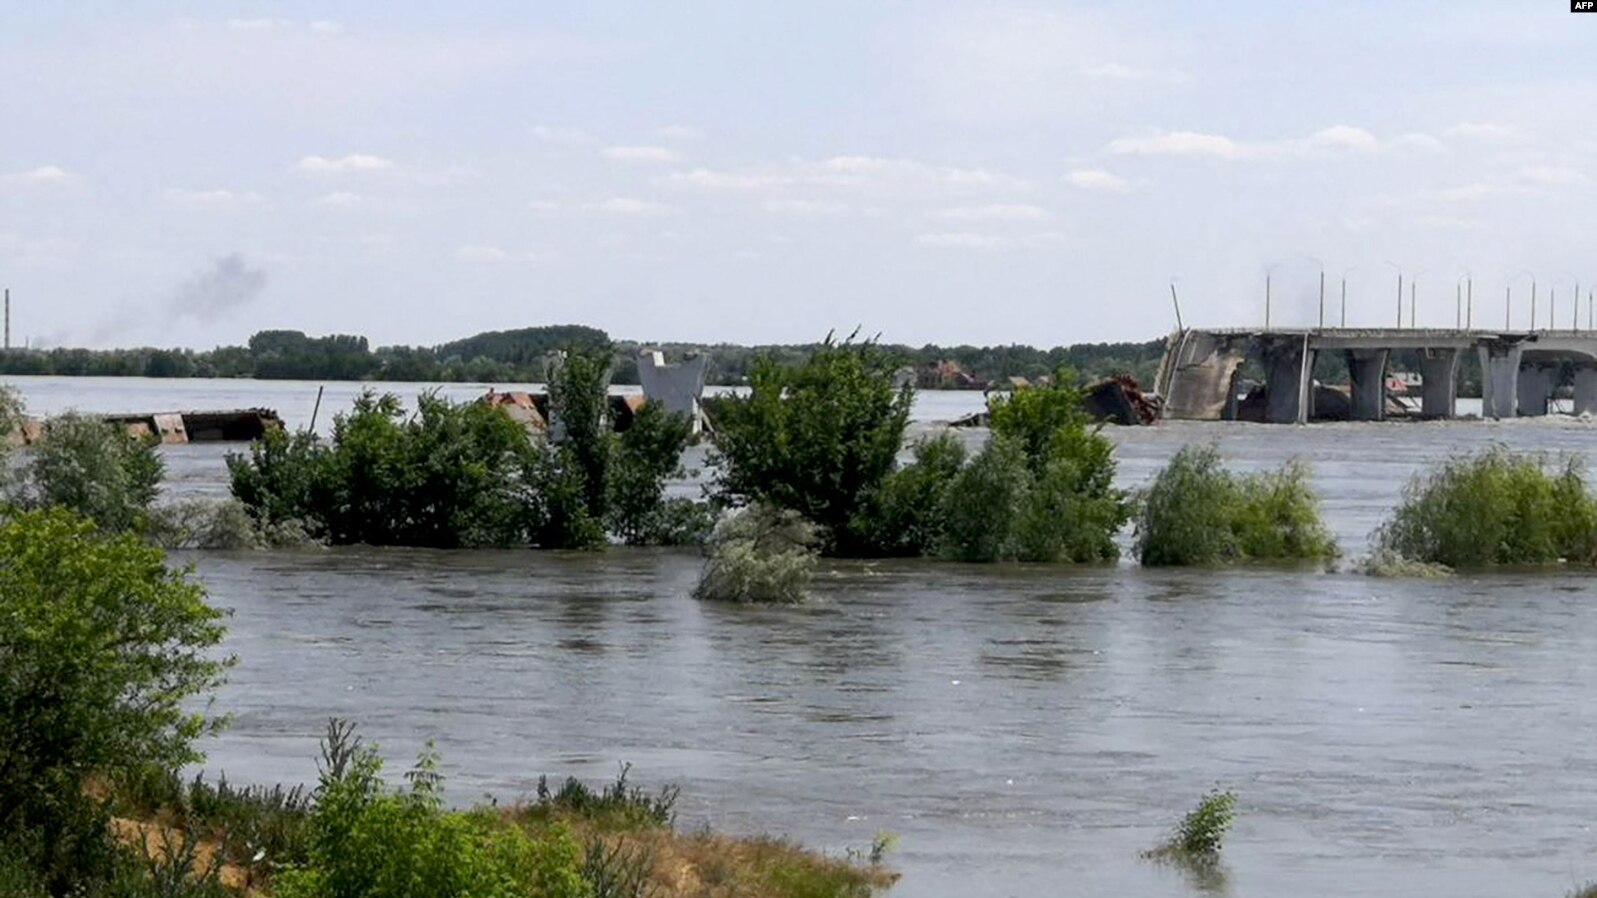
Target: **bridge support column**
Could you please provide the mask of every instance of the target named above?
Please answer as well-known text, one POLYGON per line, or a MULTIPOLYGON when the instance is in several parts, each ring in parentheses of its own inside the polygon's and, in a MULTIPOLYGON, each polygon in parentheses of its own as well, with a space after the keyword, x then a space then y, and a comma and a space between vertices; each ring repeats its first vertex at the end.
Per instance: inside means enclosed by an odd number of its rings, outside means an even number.
POLYGON ((1460 352, 1456 349, 1441 349, 1423 350, 1421 358, 1422 392, 1422 416, 1426 418, 1450 418, 1456 415, 1456 379, 1460 352))
POLYGON ((1578 415, 1597 415, 1597 367, 1583 365, 1576 368, 1574 375, 1574 397, 1573 414, 1578 415))
POLYGON ((1516 344, 1485 344, 1478 348, 1481 369, 1482 405, 1482 417, 1506 418, 1515 416, 1518 396, 1519 365, 1522 349, 1516 344))
POLYGON ((1272 423, 1306 423, 1310 417, 1311 379, 1314 352, 1308 348, 1307 337, 1283 337, 1264 348, 1264 360, 1266 372, 1267 411, 1266 420, 1272 423))
POLYGON ((1540 365, 1531 365, 1523 368, 1518 372, 1516 413, 1520 416, 1543 416, 1547 414, 1553 389, 1553 368, 1540 365))
POLYGON ((1350 377, 1350 398, 1349 419, 1357 421, 1378 421, 1384 419, 1385 407, 1385 374, 1389 356, 1389 349, 1357 349, 1346 351, 1346 361, 1350 377))

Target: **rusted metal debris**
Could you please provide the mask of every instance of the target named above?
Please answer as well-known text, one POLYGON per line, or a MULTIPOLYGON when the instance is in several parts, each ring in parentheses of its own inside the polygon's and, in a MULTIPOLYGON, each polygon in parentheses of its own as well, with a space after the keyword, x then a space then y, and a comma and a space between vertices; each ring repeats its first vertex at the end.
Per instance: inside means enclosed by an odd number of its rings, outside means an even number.
MULTIPOLYGON (((1141 392, 1134 378, 1125 374, 1097 381, 1083 390, 1083 409, 1096 421, 1132 426, 1152 424, 1159 418, 1159 397, 1141 392)), ((959 428, 990 426, 990 416, 986 409, 949 422, 949 426, 959 428)), ((1030 388, 1015 383, 1014 390, 1030 388)))
MULTIPOLYGON (((557 430, 547 393, 533 393, 522 391, 497 391, 491 389, 477 401, 499 409, 523 425, 529 433, 542 438, 550 436, 552 426, 557 430)), ((611 427, 617 432, 624 432, 629 428, 637 413, 646 403, 646 398, 640 394, 607 396, 607 417, 611 427)))
MULTIPOLYGON (((131 436, 143 439, 153 439, 164 444, 181 444, 193 442, 247 442, 262 438, 267 432, 284 426, 277 412, 271 409, 253 408, 238 410, 93 415, 89 416, 123 428, 131 436)), ((41 438, 47 425, 47 420, 29 419, 7 437, 12 445, 32 445, 41 438)))

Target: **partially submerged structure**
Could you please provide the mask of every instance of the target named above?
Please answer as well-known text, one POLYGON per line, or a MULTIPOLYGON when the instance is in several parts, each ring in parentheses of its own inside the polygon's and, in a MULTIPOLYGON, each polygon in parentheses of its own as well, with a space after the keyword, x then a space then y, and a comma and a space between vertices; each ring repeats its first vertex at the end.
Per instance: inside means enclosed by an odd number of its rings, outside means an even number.
POLYGON ((1347 365, 1346 418, 1352 420, 1384 420, 1393 409, 1386 381, 1392 353, 1406 349, 1419 357, 1419 417, 1448 418, 1457 416, 1457 385, 1460 360, 1470 349, 1477 353, 1481 367, 1482 416, 1496 418, 1547 414, 1560 365, 1574 366, 1574 414, 1597 413, 1597 333, 1581 331, 1496 331, 1399 328, 1373 329, 1327 328, 1298 330, 1183 330, 1170 335, 1154 389, 1164 400, 1163 417, 1197 420, 1247 420, 1246 407, 1251 401, 1263 407, 1258 419, 1275 423, 1302 423, 1323 417, 1317 407, 1323 391, 1312 381, 1316 358, 1321 353, 1342 353, 1347 365), (1261 390, 1248 396, 1239 396, 1241 368, 1248 357, 1258 358, 1265 374, 1261 390))
MULTIPOLYGON (((283 423, 275 409, 251 408, 238 410, 90 415, 96 418, 121 427, 132 436, 154 439, 163 444, 180 444, 196 442, 248 442, 262 438, 268 431, 283 428, 283 423)), ((37 441, 43 434, 44 422, 31 418, 9 437, 13 444, 28 445, 37 441)))

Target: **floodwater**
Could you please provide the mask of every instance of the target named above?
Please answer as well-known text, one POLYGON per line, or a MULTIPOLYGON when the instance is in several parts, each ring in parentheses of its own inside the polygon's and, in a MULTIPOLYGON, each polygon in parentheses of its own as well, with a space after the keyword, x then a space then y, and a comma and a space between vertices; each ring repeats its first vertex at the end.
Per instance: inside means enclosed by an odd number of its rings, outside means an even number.
MULTIPOLYGON (((899 563, 827 563, 805 608, 743 608, 698 603, 688 595, 700 563, 692 553, 640 550, 576 553, 350 549, 294 553, 192 553, 214 602, 234 610, 228 648, 241 659, 216 708, 236 715, 232 729, 209 745, 209 767, 242 781, 312 780, 316 739, 330 714, 355 719, 401 768, 428 739, 437 743, 457 802, 528 795, 540 773, 603 780, 630 761, 635 782, 681 784, 680 825, 784 834, 833 852, 866 846, 879 828, 899 835, 897 896, 1186 895, 1559 896, 1597 875, 1597 598, 1585 573, 1509 573, 1431 581, 1387 580, 1309 570, 1182 571, 899 563), (1140 859, 1210 787, 1236 791, 1239 816, 1219 876, 1202 878, 1140 859)), ((1242 469, 1309 459, 1332 527, 1348 554, 1358 555, 1409 477, 1435 457, 1493 443, 1592 457, 1597 425, 1555 417, 1524 421, 1315 425, 1179 424, 1114 430, 1125 485, 1143 483, 1183 443, 1213 441, 1242 469)), ((168 450, 179 492, 224 492, 220 448, 196 445, 168 450)), ((162 384, 144 384, 119 411, 218 404, 174 399, 162 384)), ((952 417, 971 396, 929 395, 917 418, 952 417)), ((251 382, 228 382, 242 405, 283 403, 251 382)))

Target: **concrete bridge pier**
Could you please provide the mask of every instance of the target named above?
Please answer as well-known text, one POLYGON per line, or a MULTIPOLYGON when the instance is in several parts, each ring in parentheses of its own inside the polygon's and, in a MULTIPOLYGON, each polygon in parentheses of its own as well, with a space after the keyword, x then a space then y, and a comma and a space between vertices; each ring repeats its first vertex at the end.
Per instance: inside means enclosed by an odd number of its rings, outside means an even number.
POLYGON ((1307 423, 1311 414, 1311 381, 1314 353, 1309 347, 1307 336, 1294 335, 1268 342, 1264 348, 1263 357, 1266 374, 1267 410, 1266 419, 1272 423, 1307 423))
POLYGON ((1421 356, 1422 396, 1421 415, 1426 418, 1453 418, 1456 413, 1456 387, 1459 351, 1453 348, 1423 350, 1421 356))
POLYGON ((1542 416, 1547 414, 1553 390, 1553 379, 1556 369, 1550 366, 1536 365, 1524 366, 1518 373, 1517 388, 1517 416, 1542 416))
POLYGON ((1478 348, 1482 378, 1482 416, 1494 418, 1514 417, 1518 398, 1518 383, 1522 350, 1517 343, 1483 343, 1478 348))
POLYGON ((1385 405, 1385 375, 1390 351, 1386 349, 1355 349, 1345 351, 1347 365, 1350 377, 1350 420, 1361 421, 1378 421, 1384 419, 1385 405))
POLYGON ((1574 395, 1573 414, 1578 415, 1588 414, 1597 415, 1597 368, 1590 365, 1581 365, 1574 371, 1574 395))

